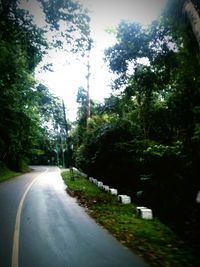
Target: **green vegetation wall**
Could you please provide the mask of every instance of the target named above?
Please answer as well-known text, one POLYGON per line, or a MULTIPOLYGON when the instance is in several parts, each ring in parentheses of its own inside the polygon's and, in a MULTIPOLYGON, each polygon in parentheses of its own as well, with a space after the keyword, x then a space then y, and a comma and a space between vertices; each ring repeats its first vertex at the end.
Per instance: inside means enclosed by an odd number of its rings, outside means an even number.
MULTIPOLYGON (((46 163, 50 161, 59 164, 59 160, 56 159, 58 153, 55 152, 58 140, 62 140, 59 145, 65 141, 67 137, 67 125, 63 113, 63 108, 59 99, 52 95, 44 85, 38 84, 34 78, 34 74, 36 67, 47 51, 49 47, 54 48, 58 48, 62 46, 62 41, 66 40, 65 46, 69 52, 83 53, 87 47, 87 43, 89 32, 89 18, 86 12, 78 2, 60 0, 48 1, 38 0, 38 4, 44 12, 44 16, 47 23, 44 30, 55 31, 59 31, 62 40, 55 38, 50 43, 44 38, 46 32, 33 23, 33 18, 28 11, 23 10, 19 0, 1 0, 0 3, 0 166, 5 163, 10 169, 20 170, 23 165, 27 164, 30 159, 34 162, 46 163), (66 28, 61 33, 60 26, 60 20, 66 22, 66 28)), ((48 70, 48 65, 43 67, 48 70)))
MULTIPOLYGON (((76 165, 92 176, 93 175, 110 185, 118 187, 119 192, 131 194, 134 201, 140 205, 145 205, 152 208, 155 215, 175 227, 180 232, 186 234, 187 238, 197 243, 196 234, 199 230, 200 209, 195 199, 200 186, 200 182, 198 177, 200 157, 200 76, 199 72, 200 66, 200 51, 190 23, 182 13, 183 1, 179 7, 180 1, 169 2, 161 19, 153 22, 149 28, 144 28, 140 24, 123 22, 119 26, 116 33, 117 40, 116 44, 105 51, 105 56, 111 70, 116 74, 117 78, 113 84, 114 93, 110 98, 106 99, 104 104, 96 106, 93 112, 92 117, 85 128, 77 120, 77 127, 74 133, 74 140, 76 144, 76 165), (81 139, 79 134, 81 126, 81 139), (173 13, 174 9, 178 13, 173 13), (120 93, 116 90, 120 89, 120 93)), ((195 8, 199 13, 199 4, 195 2, 195 8)))

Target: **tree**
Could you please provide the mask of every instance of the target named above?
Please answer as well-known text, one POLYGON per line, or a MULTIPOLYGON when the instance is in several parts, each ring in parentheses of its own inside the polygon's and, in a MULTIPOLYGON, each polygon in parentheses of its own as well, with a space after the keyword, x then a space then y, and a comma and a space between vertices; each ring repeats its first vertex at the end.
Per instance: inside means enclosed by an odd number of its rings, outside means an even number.
POLYGON ((1 135, 0 137, 3 148, 1 152, 1 161, 8 164, 11 168, 19 169, 22 161, 26 158, 32 145, 36 142, 40 135, 40 131, 39 118, 35 111, 34 90, 33 90, 35 82, 33 76, 33 72, 36 66, 41 59, 44 49, 47 45, 42 35, 42 31, 32 24, 30 17, 25 18, 27 13, 16 8, 18 2, 14 1, 2 1, 0 13, 0 56, 0 72, 1 70, 0 81, 1 88, 0 95, 0 106, 1 120, 0 129, 1 135))
POLYGON ((199 48, 200 42, 199 43, 200 27, 200 19, 199 15, 200 9, 199 1, 197 0, 185 0, 177 1, 179 0, 173 1, 169 0, 165 9, 164 14, 163 21, 174 26, 174 34, 178 35, 181 37, 181 41, 193 43, 193 49, 199 48))
POLYGON ((191 0, 186 0, 184 3, 183 7, 183 11, 186 15, 190 23, 194 34, 198 43, 200 50, 200 18, 199 14, 191 0))
MULTIPOLYGON (((136 23, 121 22, 117 30, 117 43, 106 50, 105 55, 110 69, 116 74, 117 78, 113 86, 116 94, 118 88, 121 92, 108 98, 92 118, 77 148, 76 159, 78 166, 91 175, 100 176, 102 180, 112 186, 116 186, 120 191, 133 196, 138 205, 142 205, 152 207, 154 214, 172 226, 180 233, 188 233, 188 238, 194 237, 193 230, 198 231, 198 215, 199 209, 195 203, 196 195, 200 184, 196 174, 198 170, 200 140, 199 129, 200 111, 199 107, 200 99, 199 51, 196 40, 189 23, 182 15, 183 1, 171 1, 160 19, 154 22, 147 29, 136 23), (194 214, 191 220, 190 214, 194 214), (137 193, 140 192, 140 199, 137 193)), ((198 2, 193 1, 198 11, 198 2)))
MULTIPOLYGON (((53 126, 52 128, 60 134, 59 138, 64 135, 66 139, 67 126, 63 114, 63 107, 59 100, 52 96, 44 86, 40 85, 35 89, 36 83, 34 76, 34 72, 35 68, 42 58, 48 46, 44 36, 44 31, 33 24, 32 18, 28 12, 19 8, 19 1, 15 0, 3 0, 0 4, 0 82, 1 89, 0 94, 0 160, 15 169, 20 169, 21 162, 32 154, 32 149, 38 148, 41 143, 41 139, 48 145, 46 140, 52 136, 52 132, 45 127, 51 121, 53 126)), ((88 37, 89 31, 89 19, 86 13, 79 4, 71 1, 45 1, 41 0, 40 3, 42 4, 47 20, 50 24, 51 29, 58 29, 63 22, 66 24, 66 30, 60 34, 67 39, 68 44, 71 44, 70 49, 75 51, 84 49, 84 43, 88 37)))
MULTIPOLYGON (((58 159, 63 158, 64 151, 67 147, 67 141, 68 135, 69 125, 66 119, 64 102, 57 97, 50 93, 47 87, 43 84, 39 84, 36 88, 36 93, 37 109, 40 115, 40 121, 41 125, 44 130, 46 139, 47 137, 49 142, 45 141, 46 146, 40 142, 34 149, 37 153, 36 149, 42 151, 44 156, 35 157, 38 163, 42 163, 38 161, 41 161, 44 163, 44 157, 47 162, 47 157, 50 161, 51 158, 56 156, 57 160, 56 165, 60 160, 58 159), (52 155, 55 154, 57 155, 52 155)), ((65 165, 63 161, 65 159, 62 159, 62 165, 65 165)), ((34 154, 33 152, 32 158, 34 158, 34 154)), ((57 164, 60 165, 60 163, 57 164)))
POLYGON ((50 25, 50 29, 60 31, 60 39, 58 42, 58 36, 54 42, 57 45, 61 44, 66 41, 69 47, 65 49, 75 52, 82 51, 84 54, 88 46, 88 42, 90 34, 90 30, 89 25, 90 19, 88 15, 88 11, 82 7, 82 6, 79 2, 70 0, 47 0, 49 1, 42 0, 38 0, 42 5, 46 18, 47 23, 50 25))

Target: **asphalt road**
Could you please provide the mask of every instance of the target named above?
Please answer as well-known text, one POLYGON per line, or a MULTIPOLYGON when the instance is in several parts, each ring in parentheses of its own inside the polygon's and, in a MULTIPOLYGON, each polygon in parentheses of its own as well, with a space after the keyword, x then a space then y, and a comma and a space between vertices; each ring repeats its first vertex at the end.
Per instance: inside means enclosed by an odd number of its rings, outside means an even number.
POLYGON ((33 172, 21 176, 6 182, 0 183, 0 267, 145 267, 149 266, 122 245, 104 229, 100 226, 86 213, 84 209, 77 204, 76 200, 68 195, 65 190, 65 186, 63 182, 57 167, 44 167, 34 167, 33 172))

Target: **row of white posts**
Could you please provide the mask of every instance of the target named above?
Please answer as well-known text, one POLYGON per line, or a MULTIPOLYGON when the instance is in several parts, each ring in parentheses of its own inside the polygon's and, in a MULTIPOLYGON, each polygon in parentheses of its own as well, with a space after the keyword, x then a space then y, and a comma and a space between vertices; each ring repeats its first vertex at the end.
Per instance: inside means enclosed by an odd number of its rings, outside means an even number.
MULTIPOLYGON (((114 188, 110 188, 108 185, 104 185, 103 182, 99 181, 96 179, 92 177, 89 177, 89 181, 95 184, 100 188, 106 192, 108 192, 112 195, 118 196, 117 197, 118 201, 119 201, 123 204, 130 204, 131 202, 131 197, 126 195, 118 195, 118 190, 114 188)), ((144 219, 153 219, 153 217, 152 210, 146 207, 137 207, 136 209, 137 215, 144 219)), ((80 174, 85 177, 88 175, 81 173, 80 174)))

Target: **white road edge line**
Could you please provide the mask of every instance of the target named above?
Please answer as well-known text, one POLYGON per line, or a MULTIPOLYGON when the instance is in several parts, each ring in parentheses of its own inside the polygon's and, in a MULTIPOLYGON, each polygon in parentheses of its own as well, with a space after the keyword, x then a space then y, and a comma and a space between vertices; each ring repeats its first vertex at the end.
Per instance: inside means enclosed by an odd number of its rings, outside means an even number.
POLYGON ((20 228, 21 214, 23 206, 24 201, 28 192, 32 186, 36 181, 38 179, 48 171, 48 169, 46 169, 43 173, 36 177, 29 185, 23 195, 21 199, 20 203, 18 207, 15 223, 14 234, 13 239, 12 256, 11 263, 11 267, 18 267, 19 265, 19 242, 20 228))

